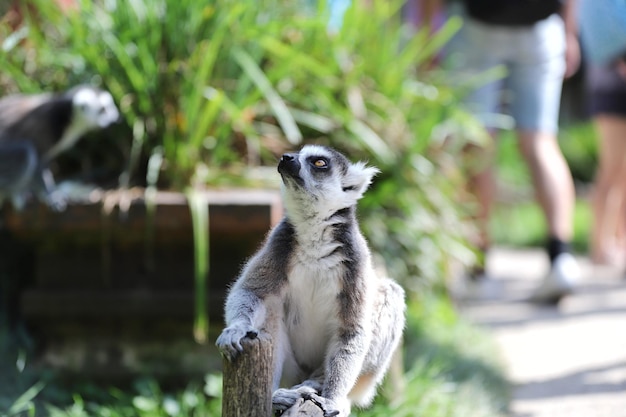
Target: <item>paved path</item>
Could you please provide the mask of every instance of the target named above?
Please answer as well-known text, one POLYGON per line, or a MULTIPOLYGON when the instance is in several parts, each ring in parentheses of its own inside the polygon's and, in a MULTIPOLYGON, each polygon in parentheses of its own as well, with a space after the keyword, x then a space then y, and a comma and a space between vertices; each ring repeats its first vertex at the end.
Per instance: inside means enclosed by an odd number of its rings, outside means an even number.
POLYGON ((583 274, 578 291, 561 302, 558 307, 537 307, 524 301, 548 268, 547 259, 542 250, 515 250, 499 248, 490 252, 488 263, 492 285, 486 288, 486 299, 463 302, 462 311, 476 322, 488 327, 501 347, 514 387, 511 417, 626 417, 626 279, 616 270, 591 265, 585 258, 580 258, 583 274))

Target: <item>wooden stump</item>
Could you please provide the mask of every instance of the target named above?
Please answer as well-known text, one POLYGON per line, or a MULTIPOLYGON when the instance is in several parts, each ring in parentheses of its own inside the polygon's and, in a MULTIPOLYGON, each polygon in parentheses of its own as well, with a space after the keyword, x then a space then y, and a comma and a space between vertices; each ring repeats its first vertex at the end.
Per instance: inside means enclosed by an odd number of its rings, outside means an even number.
MULTIPOLYGON (((272 393, 273 364, 272 355, 272 341, 268 334, 262 333, 253 339, 245 338, 242 342, 244 350, 233 362, 223 359, 223 392, 222 417, 272 417, 272 405, 271 401, 272 393)), ((323 417, 323 412, 313 401, 300 399, 295 405, 283 413, 281 417, 323 417)))
POLYGON ((244 339, 242 343, 244 350, 233 362, 223 359, 223 394, 222 417, 270 417, 272 413, 271 395, 273 371, 272 354, 272 342, 268 334, 260 334, 254 339, 244 339))

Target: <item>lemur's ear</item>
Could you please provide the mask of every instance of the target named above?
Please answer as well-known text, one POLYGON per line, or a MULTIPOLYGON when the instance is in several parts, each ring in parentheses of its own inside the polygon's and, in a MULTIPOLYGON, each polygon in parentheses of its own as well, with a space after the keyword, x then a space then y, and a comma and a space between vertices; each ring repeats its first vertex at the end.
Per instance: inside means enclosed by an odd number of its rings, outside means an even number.
POLYGON ((357 163, 350 165, 346 174, 342 181, 342 187, 344 192, 354 194, 357 199, 361 197, 371 183, 374 176, 380 172, 376 167, 367 167, 364 162, 357 162, 357 163))

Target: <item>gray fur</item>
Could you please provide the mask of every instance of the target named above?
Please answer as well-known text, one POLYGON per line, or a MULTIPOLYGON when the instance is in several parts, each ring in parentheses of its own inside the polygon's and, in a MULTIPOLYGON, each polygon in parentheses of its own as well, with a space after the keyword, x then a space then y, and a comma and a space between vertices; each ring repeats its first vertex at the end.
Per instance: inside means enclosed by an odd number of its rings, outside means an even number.
POLYGON ((225 357, 232 361, 241 350, 241 338, 263 331, 271 335, 274 341, 275 373, 273 403, 276 410, 286 410, 301 397, 314 397, 323 407, 326 415, 349 416, 352 403, 361 406, 368 406, 388 367, 392 355, 399 343, 404 326, 404 293, 401 287, 389 279, 378 277, 373 267, 369 248, 359 229, 355 214, 357 202, 369 185, 377 170, 362 163, 352 164, 340 153, 330 148, 308 145, 298 153, 284 155, 279 164, 279 171, 283 180, 283 198, 286 216, 270 234, 263 247, 248 263, 229 293, 226 304, 226 327, 215 343, 225 357), (278 388, 281 384, 290 388, 278 388))

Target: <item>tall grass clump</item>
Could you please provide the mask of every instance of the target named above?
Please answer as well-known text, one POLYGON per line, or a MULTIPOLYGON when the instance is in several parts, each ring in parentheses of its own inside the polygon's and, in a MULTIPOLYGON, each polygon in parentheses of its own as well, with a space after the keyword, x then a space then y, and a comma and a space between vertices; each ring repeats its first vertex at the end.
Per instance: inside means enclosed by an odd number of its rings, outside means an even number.
POLYGON ((96 82, 111 90, 124 115, 128 134, 128 166, 121 183, 146 183, 142 168, 156 151, 162 158, 156 181, 161 186, 180 190, 245 182, 252 166, 274 165, 278 154, 307 142, 325 143, 337 147, 355 159, 366 159, 383 171, 361 205, 365 233, 393 276, 414 288, 440 283, 451 258, 472 259, 465 243, 467 229, 460 211, 459 143, 483 135, 475 121, 456 106, 459 92, 446 84, 444 73, 420 72, 458 28, 460 22, 453 19, 433 37, 426 31, 410 32, 400 19, 400 1, 363 3, 353 1, 340 28, 329 30, 324 2, 317 8, 277 0, 250 4, 229 0, 198 2, 191 0, 78 1, 76 8, 63 12, 51 2, 35 0, 38 12, 30 16, 29 25, 19 33, 36 47, 20 59, 16 41, 5 47, 5 54, 10 60, 13 74, 23 70, 26 76, 13 78, 14 84, 32 90, 33 76, 40 74, 41 89, 58 82, 58 67, 64 67, 69 79, 96 82))
MULTIPOLYGON (((262 36, 256 41, 270 56, 266 69, 304 134, 305 140, 328 144, 341 149, 355 159, 365 159, 383 171, 360 207, 365 230, 376 252, 382 255, 390 273, 410 288, 420 289, 441 283, 452 257, 466 261, 472 258, 465 241, 468 231, 461 208, 460 143, 451 143, 450 137, 455 136, 458 142, 483 139, 484 133, 474 120, 457 107, 459 93, 445 84, 441 73, 420 72, 458 28, 460 21, 452 20, 432 38, 424 30, 413 34, 402 24, 399 14, 401 2, 373 2, 368 7, 355 2, 346 14, 342 26, 330 33, 325 21, 311 16, 295 16, 292 23, 284 26, 282 37, 262 36)), ((325 15, 322 7, 316 16, 325 15)))

